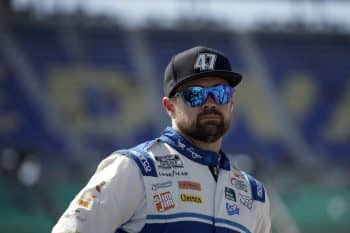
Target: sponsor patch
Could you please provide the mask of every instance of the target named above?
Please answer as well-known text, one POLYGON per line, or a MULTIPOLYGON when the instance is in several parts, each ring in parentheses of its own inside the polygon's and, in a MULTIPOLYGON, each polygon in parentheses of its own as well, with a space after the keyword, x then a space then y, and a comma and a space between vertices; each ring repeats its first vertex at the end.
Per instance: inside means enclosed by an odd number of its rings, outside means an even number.
POLYGON ((184 150, 191 154, 191 157, 194 159, 202 159, 203 157, 197 153, 195 152, 193 147, 185 147, 187 146, 183 143, 182 143, 180 139, 178 139, 178 147, 179 147, 184 150))
POLYGON ((152 190, 155 191, 161 188, 164 188, 172 186, 172 181, 167 181, 165 182, 152 184, 152 190))
POLYGON ((102 187, 107 183, 104 181, 103 180, 100 184, 95 187, 96 191, 100 193, 102 189, 102 187))
POLYGON ((232 174, 230 178, 231 184, 234 185, 234 184, 237 180, 241 180, 241 181, 245 180, 245 178, 243 174, 238 171, 234 169, 232 172, 232 174))
POLYGON ((179 138, 177 142, 178 142, 178 147, 182 148, 180 149, 185 149, 186 145, 184 143, 183 144, 179 138))
POLYGON ((175 203, 170 192, 165 192, 161 193, 154 195, 154 201, 157 212, 162 212, 166 211, 175 207, 175 203))
POLYGON ((194 202, 199 204, 203 203, 202 197, 198 195, 186 194, 181 194, 180 197, 181 201, 186 202, 194 202))
POLYGON ((65 218, 70 218, 74 217, 78 220, 82 222, 86 221, 86 217, 84 211, 83 211, 80 209, 75 209, 64 215, 65 218))
POLYGON ((225 187, 225 198, 232 201, 236 201, 236 195, 234 190, 228 187, 225 187))
POLYGON ((236 188, 243 191, 248 192, 248 188, 247 184, 243 181, 239 180, 236 180, 234 183, 235 188, 236 188))
POLYGON ((226 202, 226 206, 227 214, 230 215, 239 215, 239 212, 240 210, 237 204, 231 204, 226 202))
POLYGON ((139 159, 146 173, 148 173, 152 171, 152 169, 148 161, 144 155, 140 154, 137 158, 139 159))
POLYGON ((96 195, 94 194, 90 191, 85 191, 87 192, 84 192, 82 196, 77 200, 77 203, 78 205, 87 209, 90 209, 93 203, 96 198, 96 195))
POLYGON ((238 179, 236 177, 232 177, 231 176, 230 181, 233 186, 236 181, 238 179))
POLYGON ((201 184, 197 182, 187 181, 178 181, 178 187, 181 189, 190 189, 194 190, 201 191, 201 184))
POLYGON ((233 171, 233 176, 238 178, 239 176, 240 178, 240 173, 236 172, 238 171, 233 171))
POLYGON ((157 177, 155 163, 154 165, 154 161, 145 149, 146 144, 141 144, 131 149, 125 150, 118 150, 117 153, 131 157, 137 164, 141 171, 143 176, 150 176, 157 177))
POLYGON ((175 176, 187 176, 188 174, 188 172, 186 171, 179 171, 173 170, 169 172, 165 172, 159 171, 158 174, 160 176, 174 177, 175 176))
POLYGON ((195 152, 193 147, 189 147, 185 149, 191 154, 191 155, 193 159, 202 159, 203 157, 197 153, 195 152))
POLYGON ((252 196, 253 200, 256 200, 264 203, 265 201, 265 191, 264 187, 260 182, 249 175, 248 176, 248 180, 249 178, 250 185, 252 192, 252 196))
POLYGON ((178 168, 183 168, 183 163, 180 158, 177 154, 168 154, 170 155, 160 156, 156 156, 155 158, 157 162, 159 168, 165 169, 178 168))
POLYGON ((85 221, 86 219, 85 212, 81 211, 80 209, 76 209, 74 212, 77 219, 81 221, 85 221))
POLYGON ((257 196, 261 199, 263 199, 264 192, 262 184, 259 182, 257 182, 257 196))
POLYGON ((239 195, 239 202, 243 205, 247 207, 248 209, 252 209, 253 201, 253 199, 248 196, 240 194, 239 195))

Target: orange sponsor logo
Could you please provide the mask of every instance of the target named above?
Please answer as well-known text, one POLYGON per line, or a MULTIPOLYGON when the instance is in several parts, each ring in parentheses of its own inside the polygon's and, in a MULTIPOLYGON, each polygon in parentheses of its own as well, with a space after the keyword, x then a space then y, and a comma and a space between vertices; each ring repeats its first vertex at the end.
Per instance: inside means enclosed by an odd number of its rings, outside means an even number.
POLYGON ((180 189, 189 189, 201 191, 201 184, 197 182, 187 181, 178 181, 178 185, 180 189))
POLYGON ((77 200, 77 204, 88 209, 90 209, 96 197, 97 196, 92 193, 93 192, 88 191, 86 192, 77 200))

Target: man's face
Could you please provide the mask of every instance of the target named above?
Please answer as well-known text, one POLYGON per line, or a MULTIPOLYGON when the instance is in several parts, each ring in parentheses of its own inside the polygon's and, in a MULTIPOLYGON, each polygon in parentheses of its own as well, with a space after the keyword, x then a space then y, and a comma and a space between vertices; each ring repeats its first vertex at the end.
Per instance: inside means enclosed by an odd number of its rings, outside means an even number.
MULTIPOLYGON (((227 104, 220 105, 216 103, 212 96, 210 94, 203 105, 196 107, 190 107, 184 101, 181 96, 176 96, 170 99, 173 101, 173 113, 171 114, 173 125, 177 128, 184 134, 196 140, 204 142, 215 142, 224 135, 230 126, 233 107, 233 101, 232 97, 227 104)), ((207 77, 189 81, 180 86, 176 91, 182 91, 192 86, 211 87, 223 84, 228 85, 227 81, 221 78, 213 77, 207 77)))

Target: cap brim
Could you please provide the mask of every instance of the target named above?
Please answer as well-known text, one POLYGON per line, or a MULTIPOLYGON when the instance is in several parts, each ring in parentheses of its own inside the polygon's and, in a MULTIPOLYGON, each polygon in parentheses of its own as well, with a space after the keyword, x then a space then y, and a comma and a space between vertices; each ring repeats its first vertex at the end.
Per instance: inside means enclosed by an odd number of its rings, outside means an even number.
POLYGON ((199 78, 212 76, 213 77, 217 77, 222 78, 229 82, 229 85, 233 87, 237 86, 241 81, 242 79, 242 75, 238 73, 235 72, 222 70, 223 71, 214 70, 216 71, 209 71, 203 72, 196 74, 191 75, 186 77, 183 77, 182 80, 177 83, 169 94, 169 96, 172 96, 173 95, 175 90, 181 85, 188 81, 193 80, 199 78))

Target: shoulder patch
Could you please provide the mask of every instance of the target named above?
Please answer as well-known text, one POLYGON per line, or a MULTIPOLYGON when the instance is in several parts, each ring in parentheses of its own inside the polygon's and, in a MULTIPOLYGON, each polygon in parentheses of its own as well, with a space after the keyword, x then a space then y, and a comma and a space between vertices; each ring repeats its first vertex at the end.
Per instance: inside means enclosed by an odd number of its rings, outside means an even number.
POLYGON ((264 203, 265 201, 265 189, 263 185, 260 181, 257 180, 253 177, 247 174, 246 174, 249 180, 250 185, 251 187, 253 200, 256 200, 264 203))
POLYGON ((117 153, 129 156, 130 157, 134 160, 140 169, 142 173, 143 176, 150 176, 157 177, 156 169, 155 166, 154 161, 146 151, 143 144, 140 145, 130 149, 117 151, 117 153))

